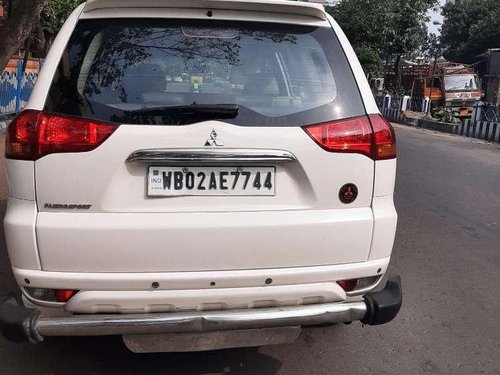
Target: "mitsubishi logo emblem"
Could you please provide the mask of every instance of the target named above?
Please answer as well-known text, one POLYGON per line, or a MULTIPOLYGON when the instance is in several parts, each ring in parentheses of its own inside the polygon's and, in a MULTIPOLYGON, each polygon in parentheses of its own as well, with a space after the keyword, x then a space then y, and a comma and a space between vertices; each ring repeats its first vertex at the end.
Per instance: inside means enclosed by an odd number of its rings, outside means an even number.
POLYGON ((224 146, 224 142, 218 139, 217 138, 218 134, 217 133, 213 128, 210 134, 210 138, 206 140, 205 146, 224 146))

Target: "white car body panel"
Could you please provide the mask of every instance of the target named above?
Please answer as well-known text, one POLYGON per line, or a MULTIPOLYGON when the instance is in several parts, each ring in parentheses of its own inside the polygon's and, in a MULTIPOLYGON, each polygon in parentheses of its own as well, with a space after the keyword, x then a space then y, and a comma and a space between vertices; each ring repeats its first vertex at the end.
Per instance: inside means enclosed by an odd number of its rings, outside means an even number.
POLYGON ((38 252, 35 229, 37 214, 36 204, 35 201, 25 200, 20 199, 8 198, 7 210, 4 219, 4 227, 6 242, 12 267, 17 267, 36 270, 41 268, 38 252))
POLYGON ((101 272, 138 272, 224 270, 307 266, 361 262, 367 259, 372 235, 373 219, 370 207, 346 210, 326 210, 206 213, 118 214, 109 213, 101 214, 39 213, 37 221, 37 238, 43 269, 48 271, 101 272))
MULTIPOLYGON (((81 14, 80 19, 124 18, 122 17, 133 18, 142 18, 203 19, 207 19, 206 9, 194 9, 182 8, 178 9, 172 8, 162 8, 130 8, 108 9, 99 9, 89 12, 81 14)), ((282 23, 328 27, 330 27, 329 20, 310 17, 299 14, 292 14, 264 12, 258 12, 246 10, 220 10, 213 13, 211 20, 245 21, 252 22, 263 22, 282 23)))
POLYGON ((69 153, 48 155, 36 161, 37 198, 39 210, 52 212, 61 211, 43 207, 49 203, 75 203, 93 205, 86 212, 201 212, 324 209, 336 208, 348 210, 361 207, 369 207, 372 199, 374 161, 360 154, 338 154, 325 152, 299 127, 265 127, 239 127, 216 121, 209 121, 197 124, 165 128, 154 126, 121 126, 105 143, 95 150, 87 153, 69 153), (212 129, 216 130, 227 148, 244 149, 273 149, 289 151, 297 158, 297 162, 277 164, 276 183, 277 192, 275 197, 242 197, 232 196, 229 200, 211 197, 181 197, 147 199, 144 190, 148 164, 125 162, 134 151, 145 149, 163 149, 202 148, 212 129), (361 187, 358 198, 347 207, 337 199, 338 190, 348 181, 361 187), (326 174, 323 168, 336 172, 326 174), (321 169, 317 163, 321 160, 321 169), (73 169, 68 166, 79 166, 73 169), (54 189, 52 183, 59 188, 54 189))
POLYGON ((66 304, 66 310, 71 312, 92 314, 105 313, 147 313, 194 310, 202 311, 217 310, 259 308, 298 305, 317 303, 339 302, 346 299, 346 293, 338 284, 330 282, 326 283, 256 287, 244 288, 227 288, 178 290, 130 291, 81 291, 66 304))
POLYGON ((273 13, 274 16, 278 17, 283 14, 288 15, 300 15, 325 20, 326 16, 323 6, 318 4, 301 2, 295 2, 279 0, 205 0, 201 2, 198 0, 145 0, 141 1, 133 0, 88 0, 84 9, 85 13, 103 9, 112 9, 115 11, 119 9, 152 9, 201 9, 205 11, 210 10, 226 10, 273 13))
POLYGON ((369 260, 377 259, 391 255, 392 249, 394 242, 397 224, 397 213, 394 206, 392 194, 382 197, 375 197, 373 201, 372 206, 374 221, 373 235, 369 260))
POLYGON ((394 192, 395 186, 395 179, 396 175, 397 163, 396 159, 391 159, 389 160, 380 160, 375 162, 375 182, 373 196, 378 197, 392 196, 394 192))
MULTIPOLYGON (((189 310, 204 305, 225 303, 227 307, 248 306, 263 298, 279 305, 304 303, 304 298, 313 296, 318 301, 343 301, 347 296, 334 281, 380 275, 387 271, 395 235, 397 218, 393 200, 396 160, 374 161, 360 154, 338 154, 325 152, 300 128, 267 128, 249 127, 237 127, 215 121, 170 128, 168 143, 158 127, 123 125, 102 145, 92 152, 48 155, 36 161, 7 160, 9 188, 9 205, 4 223, 8 249, 16 280, 20 286, 56 289, 70 288, 83 291, 65 309, 71 312, 105 311, 99 306, 108 301, 116 312, 147 311, 166 311, 174 306, 189 310), (212 197, 198 197, 196 204, 188 196, 148 201, 144 195, 146 165, 125 163, 127 157, 138 149, 200 147, 212 128, 216 128, 226 147, 283 149, 292 152, 299 160, 294 163, 277 165, 277 195, 273 197, 231 197, 231 201, 214 201, 212 197), (338 190, 346 181, 360 187, 358 199, 347 207, 338 200, 338 190), (88 212, 70 212, 45 208, 50 203, 92 204, 88 212), (92 176, 91 184, 78 183, 83 176, 92 176), (153 292, 150 285, 154 280, 160 284, 159 290, 153 292), (274 280, 271 288, 263 288, 267 278, 274 280), (213 292, 211 282, 224 289, 213 292), (168 238, 169 247, 161 248, 168 238), (240 294, 237 288, 249 288, 240 294)), ((367 114, 379 113, 360 64, 350 44, 337 23, 316 4, 284 1, 219 1, 199 2, 146 0, 142 1, 95 0, 79 6, 68 19, 59 33, 46 59, 26 109, 43 110, 50 86, 66 45, 79 19, 104 18, 206 18, 206 3, 215 10, 212 19, 288 23, 333 28, 348 59, 367 114), (204 4, 189 9, 189 4, 204 4)))
POLYGON ((152 282, 156 281, 159 285, 158 290, 177 290, 204 289, 213 288, 210 283, 215 282, 217 288, 236 288, 264 286, 267 279, 272 279, 272 285, 288 285, 309 284, 329 282, 384 274, 389 264, 390 258, 382 258, 377 260, 354 263, 312 267, 302 267, 267 269, 216 271, 186 272, 133 272, 129 273, 115 272, 101 272, 97 273, 85 272, 56 272, 24 269, 13 267, 13 273, 17 283, 23 287, 35 285, 41 288, 57 288, 64 284, 66 288, 79 290, 96 291, 112 290, 117 291, 131 291, 152 290, 152 282), (31 280, 30 284, 26 284, 26 279, 31 280))
POLYGON ((34 162, 21 160, 9 160, 6 164, 7 194, 8 197, 18 199, 35 201, 35 181, 34 162))

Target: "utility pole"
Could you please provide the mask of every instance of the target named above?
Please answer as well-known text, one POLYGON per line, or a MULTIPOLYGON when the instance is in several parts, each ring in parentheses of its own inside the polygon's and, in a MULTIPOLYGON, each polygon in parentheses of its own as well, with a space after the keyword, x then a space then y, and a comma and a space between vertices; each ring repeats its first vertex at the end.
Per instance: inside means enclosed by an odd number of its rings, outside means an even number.
POLYGON ((432 95, 433 91, 436 67, 437 67, 437 63, 438 55, 440 50, 440 46, 439 43, 436 47, 436 51, 434 57, 434 62, 431 77, 431 84, 429 98, 429 104, 427 108, 426 117, 429 117, 429 113, 432 105, 432 95))
MULTIPOLYGON (((429 113, 431 109, 432 105, 432 96, 434 84, 435 75, 437 64, 437 60, 440 54, 441 50, 439 35, 436 39, 433 67, 431 77, 431 84, 429 98, 429 104, 427 108, 426 115, 426 117, 429 117, 429 113)), ((442 25, 442 23, 438 21, 434 21, 433 24, 436 25, 442 25)), ((439 32, 441 32, 441 29, 439 29, 439 32)))

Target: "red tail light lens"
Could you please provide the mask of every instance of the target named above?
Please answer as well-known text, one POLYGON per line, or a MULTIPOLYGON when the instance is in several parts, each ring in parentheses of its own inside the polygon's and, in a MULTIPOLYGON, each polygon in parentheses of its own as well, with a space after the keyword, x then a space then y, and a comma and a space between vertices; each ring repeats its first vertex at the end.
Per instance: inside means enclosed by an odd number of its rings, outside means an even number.
POLYGON ((382 160, 394 158, 396 157, 396 139, 394 130, 390 123, 386 119, 380 115, 370 115, 370 121, 373 129, 374 135, 375 147, 374 154, 375 160, 382 160))
POLYGON ((36 160, 48 154, 70 152, 84 152, 93 150, 101 144, 117 129, 118 125, 81 118, 52 114, 31 110, 26 110, 19 114, 8 127, 6 142, 6 157, 11 159, 36 160))
POLYGON ((328 151, 335 152, 360 153, 371 157, 372 149, 372 130, 368 118, 364 116, 355 118, 308 126, 304 128, 305 130, 320 146, 328 151))
POLYGON ((78 293, 78 290, 54 290, 54 294, 57 302, 66 302, 70 299, 77 293, 78 293))
POLYGON ((365 155, 375 160, 380 160, 394 158, 396 157, 396 148, 394 131, 391 125, 380 115, 371 115, 370 117, 364 116, 303 127, 310 137, 326 150, 332 152, 353 153, 357 153, 365 155))
POLYGON ((337 281, 337 283, 341 286, 344 291, 349 292, 354 290, 356 286, 358 280, 356 279, 351 279, 349 280, 345 280, 337 281))

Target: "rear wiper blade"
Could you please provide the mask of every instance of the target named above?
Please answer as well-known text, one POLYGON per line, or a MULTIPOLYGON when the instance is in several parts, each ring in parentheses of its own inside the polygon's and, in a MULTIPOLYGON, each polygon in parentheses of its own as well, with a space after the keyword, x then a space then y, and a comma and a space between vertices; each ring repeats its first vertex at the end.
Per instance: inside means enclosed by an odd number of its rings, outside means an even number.
POLYGON ((172 114, 203 116, 219 118, 236 118, 239 112, 239 105, 235 104, 189 104, 191 105, 171 106, 164 106, 144 108, 130 111, 126 111, 127 113, 141 115, 174 115, 172 114))

